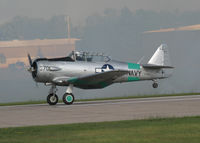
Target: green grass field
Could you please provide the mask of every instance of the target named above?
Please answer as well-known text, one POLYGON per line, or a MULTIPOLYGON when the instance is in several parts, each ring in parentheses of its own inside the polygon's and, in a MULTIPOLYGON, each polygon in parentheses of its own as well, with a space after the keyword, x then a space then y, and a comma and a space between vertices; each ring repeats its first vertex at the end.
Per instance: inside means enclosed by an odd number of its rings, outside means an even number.
MULTIPOLYGON (((176 94, 165 94, 149 95, 143 95, 129 96, 113 97, 103 98, 91 99, 87 99, 77 100, 74 102, 81 101, 92 101, 107 100, 111 100, 124 99, 128 99, 143 98, 159 97, 175 96, 179 96, 194 95, 200 95, 200 93, 180 93, 176 94)), ((4 103, 0 103, 0 106, 5 106, 20 105, 38 104, 44 104, 47 102, 45 101, 25 101, 23 102, 16 102, 4 103)), ((62 102, 61 100, 58 102, 62 102)))
POLYGON ((200 143, 200 117, 185 117, 183 118, 177 118, 157 119, 141 120, 123 121, 113 122, 91 123, 74 124, 62 125, 38 126, 31 127, 9 128, 4 128, 0 129, 0 143, 200 143))

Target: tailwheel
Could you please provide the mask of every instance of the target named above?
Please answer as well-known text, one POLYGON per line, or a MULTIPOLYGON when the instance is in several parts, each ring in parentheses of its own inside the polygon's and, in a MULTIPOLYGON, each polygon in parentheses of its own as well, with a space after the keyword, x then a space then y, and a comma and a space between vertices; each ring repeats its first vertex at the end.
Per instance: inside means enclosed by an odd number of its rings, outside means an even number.
POLYGON ((55 94, 49 94, 47 97, 47 103, 50 105, 56 105, 58 102, 58 96, 55 94))
POLYGON ((158 86, 158 82, 157 84, 156 82, 152 84, 153 88, 157 88, 158 86))
POLYGON ((63 101, 66 105, 70 105, 73 104, 74 100, 74 95, 71 93, 65 93, 63 96, 63 101))

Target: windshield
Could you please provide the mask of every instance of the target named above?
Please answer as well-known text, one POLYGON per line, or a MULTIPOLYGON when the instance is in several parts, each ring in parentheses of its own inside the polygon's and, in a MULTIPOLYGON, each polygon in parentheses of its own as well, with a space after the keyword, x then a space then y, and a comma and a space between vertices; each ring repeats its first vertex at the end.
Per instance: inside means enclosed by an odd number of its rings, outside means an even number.
POLYGON ((79 61, 94 62, 107 62, 111 60, 110 57, 106 56, 102 54, 96 53, 91 54, 87 52, 77 52, 73 51, 69 56, 70 57, 74 60, 79 61))

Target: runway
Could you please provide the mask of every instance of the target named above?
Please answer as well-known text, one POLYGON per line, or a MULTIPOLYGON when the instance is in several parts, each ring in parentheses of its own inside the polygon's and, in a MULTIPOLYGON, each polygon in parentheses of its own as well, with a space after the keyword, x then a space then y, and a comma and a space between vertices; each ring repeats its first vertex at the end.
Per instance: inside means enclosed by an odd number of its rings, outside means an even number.
POLYGON ((59 104, 55 106, 50 106, 46 104, 34 105, 5 106, 0 107, 0 128, 9 127, 16 127, 25 126, 40 125, 63 124, 77 123, 90 122, 115 121, 121 120, 144 119, 160 117, 173 117, 196 116, 200 115, 200 95, 190 95, 188 96, 182 96, 164 97, 146 98, 132 99, 110 100, 100 101, 80 102, 76 102, 72 105, 68 106, 63 104, 59 104))

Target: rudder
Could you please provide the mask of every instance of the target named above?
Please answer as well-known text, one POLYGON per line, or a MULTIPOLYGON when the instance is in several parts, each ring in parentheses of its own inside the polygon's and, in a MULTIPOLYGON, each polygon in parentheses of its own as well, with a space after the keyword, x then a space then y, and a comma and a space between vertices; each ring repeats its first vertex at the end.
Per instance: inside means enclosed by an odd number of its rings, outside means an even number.
POLYGON ((169 56, 168 52, 167 45, 163 44, 161 44, 158 48, 154 54, 148 62, 148 64, 156 65, 161 66, 168 66, 170 65, 169 56))

